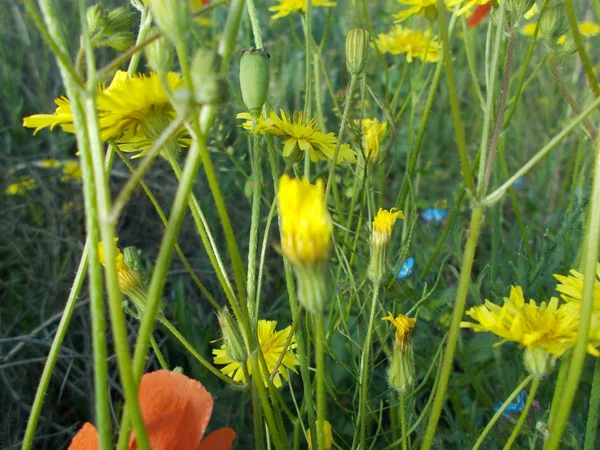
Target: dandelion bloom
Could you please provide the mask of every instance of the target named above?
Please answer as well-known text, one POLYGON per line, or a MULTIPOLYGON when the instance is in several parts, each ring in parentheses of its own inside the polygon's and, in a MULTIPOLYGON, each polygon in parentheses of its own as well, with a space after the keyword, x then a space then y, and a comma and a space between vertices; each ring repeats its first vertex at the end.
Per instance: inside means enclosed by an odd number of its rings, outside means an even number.
MULTIPOLYGON (((98 117, 102 140, 116 140, 123 151, 143 151, 138 156, 143 156, 155 140, 175 116, 175 111, 157 74, 153 73, 147 76, 142 74, 131 77, 124 71, 117 71, 110 85, 100 90, 97 96, 98 117)), ((24 118, 23 126, 34 129, 34 135, 42 128, 60 126, 66 132, 75 133, 70 102, 65 96, 55 100, 57 108, 54 114, 39 114, 24 118)), ((183 85, 179 74, 170 71, 165 78, 171 92, 183 85)), ((183 126, 177 137, 179 145, 184 145, 189 142, 185 137, 185 130, 183 126)))
POLYGON ((405 218, 402 211, 394 208, 387 210, 380 208, 376 216, 373 221, 373 226, 372 239, 377 243, 383 245, 387 245, 391 238, 391 234, 396 220, 405 218))
MULTIPOLYGON (((573 269, 568 276, 556 274, 552 275, 560 282, 555 289, 562 294, 561 296, 566 302, 574 304, 579 307, 583 298, 584 275, 581 273, 573 269)), ((596 268, 596 277, 594 289, 594 310, 600 313, 600 264, 597 263, 596 268)))
MULTIPOLYGON (((236 118, 247 120, 241 125, 246 129, 254 133, 267 133, 284 139, 283 156, 299 159, 300 152, 307 152, 313 162, 320 160, 333 159, 338 140, 334 133, 324 134, 316 124, 316 119, 307 120, 301 112, 294 112, 290 118, 283 110, 280 110, 281 119, 273 110, 267 119, 259 118, 255 124, 252 121, 252 116, 248 113, 239 113, 236 118)), ((355 153, 348 144, 342 144, 340 148, 336 163, 347 161, 351 163, 357 162, 355 153)))
POLYGON ((295 266, 304 265, 314 265, 327 259, 331 246, 332 231, 333 227, 331 218, 324 201, 324 189, 322 180, 317 180, 316 184, 310 184, 307 179, 294 179, 284 174, 279 180, 278 201, 281 218, 281 245, 284 256, 295 266))
POLYGON ((363 145, 365 153, 368 159, 374 159, 378 156, 380 148, 380 143, 387 129, 387 122, 380 123, 376 118, 374 119, 363 119, 361 124, 363 140, 363 145))
POLYGON ((437 13, 436 4, 437 6, 437 0, 397 0, 400 4, 410 6, 409 8, 403 10, 398 13, 393 15, 397 20, 397 22, 401 22, 414 15, 419 15, 419 14, 428 16, 431 15, 435 17, 432 13, 437 13))
POLYGON ((440 59, 441 47, 437 37, 429 31, 413 30, 397 24, 392 30, 385 34, 379 34, 375 44, 381 53, 401 54, 405 54, 408 62, 412 62, 414 58, 419 58, 427 62, 436 62, 440 59))
MULTIPOLYGON (((145 374, 142 378, 138 394, 139 406, 148 434, 151 447, 156 450, 226 450, 230 448, 236 436, 235 430, 228 428, 222 428, 213 432, 202 440, 213 410, 213 398, 202 384, 182 374, 163 370, 145 374)), ((98 435, 94 426, 86 422, 72 441, 68 450, 95 450, 99 448, 98 435)), ((137 450, 135 437, 132 432, 129 443, 129 450, 137 450)))
MULTIPOLYGON (((270 7, 269 10, 277 13, 273 17, 273 19, 277 19, 288 15, 295 12, 305 12, 307 8, 307 0, 276 0, 279 4, 275 6, 270 7)), ((331 7, 336 6, 336 2, 325 0, 312 0, 312 7, 331 7)))
MULTIPOLYGON (((142 284, 140 274, 128 266, 124 260, 124 256, 115 244, 116 258, 115 256, 119 287, 122 292, 130 295, 140 289, 142 284)), ((99 260, 102 265, 106 264, 104 242, 98 242, 98 256, 99 260)), ((137 305, 139 310, 141 305, 137 305)), ((115 242, 119 240, 116 238, 115 242)))
MULTIPOLYGON (((257 333, 258 335, 258 343, 265 361, 269 373, 265 373, 263 366, 259 363, 262 381, 267 385, 270 374, 275 368, 277 362, 283 353, 285 344, 291 331, 291 326, 279 331, 275 331, 277 321, 259 320, 257 333)), ((220 369, 222 373, 230 377, 235 381, 242 382, 246 382, 246 378, 241 363, 233 360, 229 355, 225 344, 219 349, 213 349, 214 363, 226 366, 220 369)), ((293 351, 296 345, 293 337, 291 343, 287 349, 281 364, 278 368, 278 372, 273 379, 273 384, 278 388, 282 386, 281 376, 287 381, 289 381, 288 368, 296 373, 295 366, 299 364, 293 351)), ((248 361, 247 366, 247 371, 251 375, 251 367, 248 361)))
POLYGON ((395 343, 399 350, 405 349, 409 345, 412 333, 415 327, 416 319, 405 316, 400 314, 395 318, 392 313, 388 311, 388 315, 381 319, 385 321, 388 321, 393 324, 396 329, 396 336, 395 343))
POLYGON ((20 195, 24 194, 28 191, 33 190, 36 186, 36 182, 32 177, 24 176, 26 177, 21 177, 19 181, 11 184, 5 188, 5 193, 9 195, 20 195))

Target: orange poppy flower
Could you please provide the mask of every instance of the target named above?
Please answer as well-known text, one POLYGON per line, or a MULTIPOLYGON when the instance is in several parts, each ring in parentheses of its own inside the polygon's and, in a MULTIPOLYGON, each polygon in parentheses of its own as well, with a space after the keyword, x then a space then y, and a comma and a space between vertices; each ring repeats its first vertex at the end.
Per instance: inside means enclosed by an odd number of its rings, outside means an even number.
POLYGON ((467 21, 467 26, 472 27, 476 27, 490 12, 492 8, 492 2, 490 2, 477 6, 472 14, 467 21))
MULTIPOLYGON (((153 450, 229 450, 236 436, 235 431, 228 427, 219 429, 202 439, 211 416, 213 405, 213 398, 202 384, 182 374, 164 370, 143 374, 138 395, 139 405, 153 450)), ((95 450, 99 448, 97 429, 90 423, 85 423, 72 441, 68 450, 95 450)), ((132 432, 129 444, 129 450, 137 450, 135 437, 132 432)))

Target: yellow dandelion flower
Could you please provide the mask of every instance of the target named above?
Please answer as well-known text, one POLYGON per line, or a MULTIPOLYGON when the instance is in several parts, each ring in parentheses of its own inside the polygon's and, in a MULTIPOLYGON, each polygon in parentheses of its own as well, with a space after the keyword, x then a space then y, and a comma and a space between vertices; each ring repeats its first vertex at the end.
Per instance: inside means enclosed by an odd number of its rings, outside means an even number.
POLYGON ((36 186, 36 182, 33 178, 29 177, 21 177, 19 181, 11 184, 6 187, 4 192, 9 195, 20 195, 24 194, 29 191, 34 189, 36 186))
POLYGON ((68 160, 63 162, 62 169, 62 175, 60 180, 64 182, 71 180, 77 181, 82 179, 82 173, 80 164, 78 160, 68 160))
MULTIPOLYGON (((573 269, 567 277, 559 274, 552 275, 560 282, 555 289, 562 294, 561 297, 567 302, 580 306, 583 296, 584 275, 581 273, 573 269)), ((600 263, 597 263, 596 268, 596 280, 594 288, 594 310, 600 313, 600 263)))
POLYGON ((375 44, 381 53, 401 54, 405 54, 408 62, 412 62, 414 58, 418 58, 428 62, 436 62, 440 59, 441 47, 437 37, 429 31, 414 30, 397 25, 387 34, 379 34, 375 44))
POLYGON ((600 34, 600 25, 593 22, 583 22, 579 23, 579 29, 581 33, 584 37, 593 37, 599 34, 600 34))
MULTIPOLYGON (((276 331, 277 321, 259 320, 257 333, 258 335, 258 343, 265 361, 269 373, 265 373, 263 366, 260 365, 260 374, 265 385, 268 385, 268 379, 283 351, 287 339, 292 330, 290 326, 280 331, 276 331)), ((214 364, 225 365, 220 369, 222 373, 238 382, 246 382, 246 378, 244 372, 240 363, 232 360, 227 354, 226 346, 224 345, 219 349, 213 349, 214 360, 214 364)), ((296 373, 295 367, 299 363, 293 351, 296 346, 294 338, 292 338, 291 344, 288 348, 277 371, 278 372, 273 379, 273 384, 278 388, 282 386, 282 378, 289 382, 289 376, 288 369, 296 373)), ((250 363, 248 361, 247 366, 248 373, 252 375, 250 363)))
MULTIPOLYGON (((522 26, 520 30, 521 34, 528 36, 533 36, 536 27, 536 23, 529 23, 522 26)), ((540 34, 538 31, 538 36, 540 36, 540 34)))
MULTIPOLYGON (((153 141, 166 127, 176 113, 158 76, 154 72, 147 76, 142 74, 131 77, 124 71, 117 71, 110 85, 99 92, 97 98, 98 116, 102 140, 116 139, 124 151, 142 151, 141 157, 145 150, 149 149, 153 141)), ((55 100, 57 108, 54 114, 40 114, 27 117, 23 119, 23 126, 35 129, 34 134, 43 128, 48 127, 52 129, 58 125, 66 132, 74 133, 73 117, 69 100, 65 97, 61 97, 55 100)), ((182 80, 179 74, 171 72, 166 75, 167 84, 172 91, 182 86, 182 80)), ((185 131, 183 127, 177 138, 181 145, 185 144, 185 131)))
MULTIPOLYGON (((277 19, 286 16, 295 12, 305 12, 307 7, 307 0, 276 0, 279 4, 275 6, 270 7, 269 10, 277 13, 273 17, 273 19, 277 19)), ((312 7, 331 7, 336 6, 336 2, 332 1, 324 0, 312 0, 312 7)))
POLYGON ((328 257, 331 246, 332 231, 333 227, 331 218, 324 201, 324 188, 322 180, 318 179, 315 185, 310 184, 307 179, 295 179, 283 174, 279 182, 278 201, 281 218, 281 245, 284 256, 294 265, 312 265, 323 261, 328 257))
MULTIPOLYGON (((250 113, 240 113, 235 117, 246 120, 241 127, 255 133, 268 133, 284 139, 283 157, 298 158, 298 152, 306 152, 314 163, 319 160, 333 159, 337 142, 337 138, 334 133, 322 133, 316 123, 316 118, 307 121, 301 112, 294 112, 290 118, 283 110, 280 110, 281 119, 273 110, 267 119, 259 118, 254 129, 250 113)), ((356 154, 348 144, 343 144, 340 148, 336 164, 345 161, 356 163, 356 154)))
POLYGON ((396 329, 396 345, 401 351, 407 347, 410 342, 411 336, 415 326, 416 319, 405 316, 400 314, 395 318, 392 313, 388 311, 388 315, 382 318, 382 320, 387 321, 393 324, 396 329))
POLYGON ((363 147, 368 159, 374 160, 379 155, 380 143, 387 129, 387 123, 385 122, 380 123, 377 119, 363 119, 361 124, 363 137, 363 147))
MULTIPOLYGON (((136 271, 132 269, 125 263, 123 255, 118 247, 116 247, 117 238, 115 238, 116 255, 115 260, 118 277, 118 283, 121 291, 129 295, 138 291, 142 284, 140 274, 136 271)), ((98 242, 98 256, 99 260, 102 265, 106 265, 105 251, 103 242, 98 242)))
POLYGON ((396 22, 401 22, 414 15, 419 15, 419 14, 428 16, 436 12, 437 0, 397 0, 400 4, 405 5, 410 7, 401 11, 393 16, 397 19, 396 22))
POLYGON ((384 245, 388 243, 391 238, 391 234, 396 220, 405 218, 402 211, 395 208, 387 210, 380 208, 376 216, 373 221, 373 240, 384 245))
MULTIPOLYGON (((579 313, 577 308, 567 304, 559 305, 558 298, 552 297, 548 303, 543 302, 539 305, 533 300, 525 303, 522 288, 513 286, 508 299, 504 298, 504 305, 500 307, 487 300, 484 305, 471 308, 465 313, 479 323, 467 322, 461 322, 461 328, 471 328, 477 332, 491 332, 503 338, 499 345, 507 341, 514 341, 532 351, 539 348, 555 357, 559 357, 575 343, 579 322, 579 313)), ((599 353, 590 345, 587 350, 593 354, 599 353)))

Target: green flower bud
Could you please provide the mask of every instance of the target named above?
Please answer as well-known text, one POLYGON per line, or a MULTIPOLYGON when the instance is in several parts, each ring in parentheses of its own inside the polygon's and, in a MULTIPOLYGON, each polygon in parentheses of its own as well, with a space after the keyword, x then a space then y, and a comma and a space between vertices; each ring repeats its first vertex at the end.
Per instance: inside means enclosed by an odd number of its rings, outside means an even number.
POLYGON ((86 14, 87 24, 91 35, 95 34, 106 26, 108 21, 108 15, 105 9, 100 5, 97 4, 92 6, 88 7, 86 14))
POLYGON ((368 57, 370 38, 368 31, 358 28, 356 28, 349 31, 346 36, 346 64, 348 72, 352 75, 358 75, 363 71, 368 57))
POLYGON ((401 395, 407 395, 414 385, 415 375, 413 355, 412 348, 412 344, 408 344, 405 351, 400 351, 396 345, 390 359, 390 364, 387 372, 389 385, 401 395))
POLYGON ((310 312, 314 314, 322 314, 326 311, 329 298, 329 285, 328 278, 326 274, 325 264, 319 263, 320 264, 310 265, 301 264, 294 266, 294 271, 296 275, 298 301, 310 312))
POLYGON ((116 32, 109 35, 104 39, 101 40, 96 43, 97 46, 106 46, 122 51, 127 49, 134 45, 135 41, 135 37, 132 32, 123 31, 119 31, 121 32, 116 32))
POLYGON ((145 54, 150 68, 159 74, 166 74, 172 67, 174 57, 173 44, 164 37, 160 37, 149 44, 145 48, 145 54))
POLYGON ((232 360, 244 365, 248 357, 247 349, 242 338, 240 329, 234 318, 231 315, 227 307, 225 307, 218 312, 218 319, 224 340, 226 353, 232 360))
POLYGON ((196 52, 192 60, 192 80, 194 87, 194 99, 197 104, 216 104, 224 102, 227 98, 227 84, 218 71, 220 64, 220 57, 214 50, 205 48, 199 48, 196 52))
POLYGON ((189 30, 192 16, 189 1, 185 0, 150 0, 151 10, 156 23, 166 36, 175 43, 185 40, 189 30))
POLYGON ((524 14, 532 8, 535 3, 535 0, 507 0, 506 7, 505 5, 506 10, 508 26, 512 27, 522 18, 524 14))
POLYGON ((259 117, 262 107, 267 99, 269 83, 269 63, 270 55, 262 49, 257 49, 252 47, 241 51, 240 70, 240 83, 243 100, 251 114, 255 117, 259 117))
POLYGON ((123 259, 126 265, 133 270, 139 272, 143 271, 143 263, 141 251, 135 247, 131 246, 132 247, 126 247, 123 251, 123 259))
POLYGON ((110 31, 114 33, 128 31, 134 25, 136 20, 135 16, 131 10, 127 8, 123 7, 119 7, 109 11, 107 18, 107 27, 110 31))
POLYGON ((531 348, 527 347, 524 352, 524 365, 530 374, 537 378, 541 378, 550 373, 554 367, 556 358, 542 348, 538 347, 531 348))
POLYGON ((539 25, 541 35, 546 39, 547 43, 551 48, 555 48, 557 39, 567 32, 569 26, 564 13, 564 5, 558 4, 557 6, 547 7, 541 13, 539 25))

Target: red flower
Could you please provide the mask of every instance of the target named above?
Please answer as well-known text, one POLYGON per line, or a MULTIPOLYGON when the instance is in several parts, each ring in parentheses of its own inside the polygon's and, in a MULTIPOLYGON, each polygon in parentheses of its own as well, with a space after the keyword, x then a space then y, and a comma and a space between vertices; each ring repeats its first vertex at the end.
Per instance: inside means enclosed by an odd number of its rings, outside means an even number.
POLYGON ((473 13, 467 21, 467 26, 471 27, 475 27, 490 13, 492 6, 492 1, 482 5, 478 5, 475 9, 473 13))
MULTIPOLYGON (((202 440, 212 413, 213 399, 209 392, 198 382, 179 373, 162 370, 146 374, 142 378, 138 395, 139 405, 153 450, 228 450, 236 437, 235 431, 229 427, 218 429, 202 440)), ((72 441, 68 450, 97 450, 99 446, 97 429, 90 423, 85 423, 72 441)), ((129 450, 137 450, 134 433, 131 433, 129 445, 129 450)))

